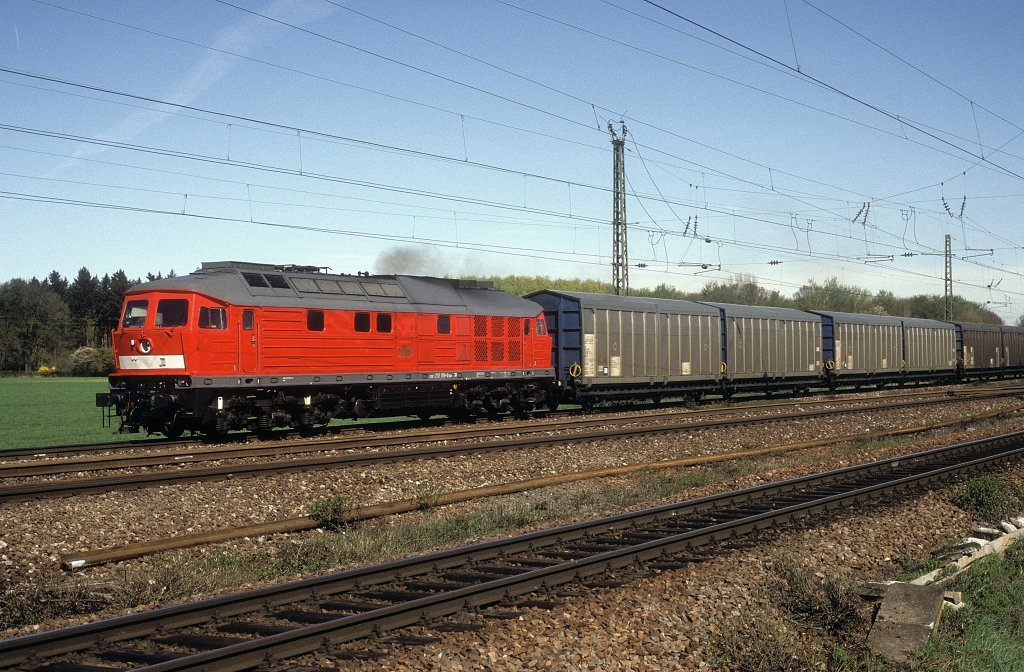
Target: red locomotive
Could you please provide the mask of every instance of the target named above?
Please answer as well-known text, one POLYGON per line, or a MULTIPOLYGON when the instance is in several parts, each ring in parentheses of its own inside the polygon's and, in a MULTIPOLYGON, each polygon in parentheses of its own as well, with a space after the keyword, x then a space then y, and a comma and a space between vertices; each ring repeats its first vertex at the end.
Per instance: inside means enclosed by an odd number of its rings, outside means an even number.
POLYGON ((512 412, 521 415, 552 402, 552 345, 539 304, 491 288, 489 283, 410 276, 332 275, 313 267, 281 266, 236 262, 213 262, 186 276, 163 279, 138 285, 126 293, 120 324, 112 333, 116 370, 109 378, 110 392, 97 395, 96 405, 106 408, 107 421, 117 417, 123 433, 143 430, 175 436, 186 430, 214 433, 246 428, 258 431, 285 426, 301 428, 324 424, 335 418, 380 415, 468 415, 512 412))

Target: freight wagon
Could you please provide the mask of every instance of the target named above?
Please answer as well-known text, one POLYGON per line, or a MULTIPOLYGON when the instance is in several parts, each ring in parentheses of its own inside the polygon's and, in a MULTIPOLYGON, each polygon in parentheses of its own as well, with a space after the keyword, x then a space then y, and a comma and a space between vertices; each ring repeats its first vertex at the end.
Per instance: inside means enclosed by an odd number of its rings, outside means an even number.
POLYGON ((552 339, 552 360, 563 400, 590 404, 598 400, 638 397, 659 399, 666 395, 698 396, 703 392, 721 389, 723 340, 719 308, 689 301, 616 296, 556 290, 544 290, 525 297, 541 305, 552 339))

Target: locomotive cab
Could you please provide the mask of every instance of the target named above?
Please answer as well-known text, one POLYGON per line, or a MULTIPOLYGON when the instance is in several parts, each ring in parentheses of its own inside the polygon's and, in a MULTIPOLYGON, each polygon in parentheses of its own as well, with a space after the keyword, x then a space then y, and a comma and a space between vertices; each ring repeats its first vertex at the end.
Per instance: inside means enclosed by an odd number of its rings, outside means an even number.
POLYGON ((182 393, 192 388, 192 378, 186 365, 192 370, 211 354, 223 350, 222 346, 229 340, 226 307, 200 295, 169 292, 146 292, 126 295, 118 327, 112 332, 115 372, 109 378, 110 393, 97 394, 96 405, 106 409, 105 424, 111 424, 114 417, 120 417, 119 432, 136 432, 144 428, 147 432, 177 436, 187 429, 199 430, 204 409, 195 407, 194 396, 182 393), (198 330, 205 332, 203 339, 195 337, 198 330), (213 332, 221 332, 225 335, 218 339, 213 332))

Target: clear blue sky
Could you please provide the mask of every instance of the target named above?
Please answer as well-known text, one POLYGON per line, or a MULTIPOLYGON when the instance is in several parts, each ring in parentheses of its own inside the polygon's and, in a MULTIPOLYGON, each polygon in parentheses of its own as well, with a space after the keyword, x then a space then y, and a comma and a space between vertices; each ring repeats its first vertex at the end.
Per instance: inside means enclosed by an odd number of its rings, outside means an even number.
POLYGON ((426 2, 373 0, 183 0, 172 3, 4 0, 0 15, 0 279, 42 277, 54 269, 72 278, 83 265, 95 273, 190 272, 203 261, 227 259, 329 266, 336 272, 360 271, 610 278, 612 157, 608 121, 626 121, 629 248, 632 286, 673 285, 687 291, 743 273, 787 295, 808 280, 836 276, 843 282, 902 295, 943 293, 943 236, 952 235, 955 292, 988 305, 1010 323, 1024 311, 1024 226, 1024 50, 1019 34, 1024 8, 1017 3, 908 2, 603 0, 479 0, 426 2))

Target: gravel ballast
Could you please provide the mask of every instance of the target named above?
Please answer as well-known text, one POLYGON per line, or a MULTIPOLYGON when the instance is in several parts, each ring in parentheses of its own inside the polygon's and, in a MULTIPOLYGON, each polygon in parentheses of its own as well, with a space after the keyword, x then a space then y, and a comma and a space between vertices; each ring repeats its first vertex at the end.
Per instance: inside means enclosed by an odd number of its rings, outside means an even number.
MULTIPOLYGON (((793 557, 819 572, 841 572, 865 581, 891 577, 903 559, 925 557, 933 550, 970 530, 972 521, 936 492, 893 508, 852 514, 813 530, 803 530, 745 551, 732 551, 691 568, 628 580, 622 588, 590 591, 551 610, 528 609, 517 620, 488 623, 481 632, 444 634, 439 642, 387 657, 387 669, 437 669, 441 660, 447 669, 684 669, 712 669, 706 644, 714 631, 756 609, 772 611, 770 580, 777 558, 793 557)), ((539 476, 781 444, 852 433, 914 426, 1018 406, 1016 398, 926 407, 912 412, 875 412, 839 417, 835 422, 796 421, 736 429, 717 429, 419 462, 112 493, 78 499, 38 501, 4 506, 0 550, 6 584, 36 581, 42 575, 52 577, 62 554, 119 544, 304 515, 315 500, 338 492, 366 504, 421 496, 425 490, 447 492, 539 476)), ((728 483, 692 489, 672 499, 682 499, 823 470, 1024 428, 1024 420, 1011 419, 951 430, 912 443, 866 444, 840 453, 828 448, 801 451, 798 458, 775 456, 757 474, 742 475, 728 483)), ((187 556, 286 547, 318 532, 256 540, 245 540, 178 552, 187 556)), ((79 578, 98 584, 128 574, 145 574, 162 561, 158 556, 85 571, 79 578)), ((345 669, 381 669, 376 665, 345 661, 345 669)), ((0 635, 11 636, 29 630, 21 628, 0 635)), ((474 504, 445 508, 459 511, 474 504)), ((582 486, 557 486, 565 491, 582 486)))

